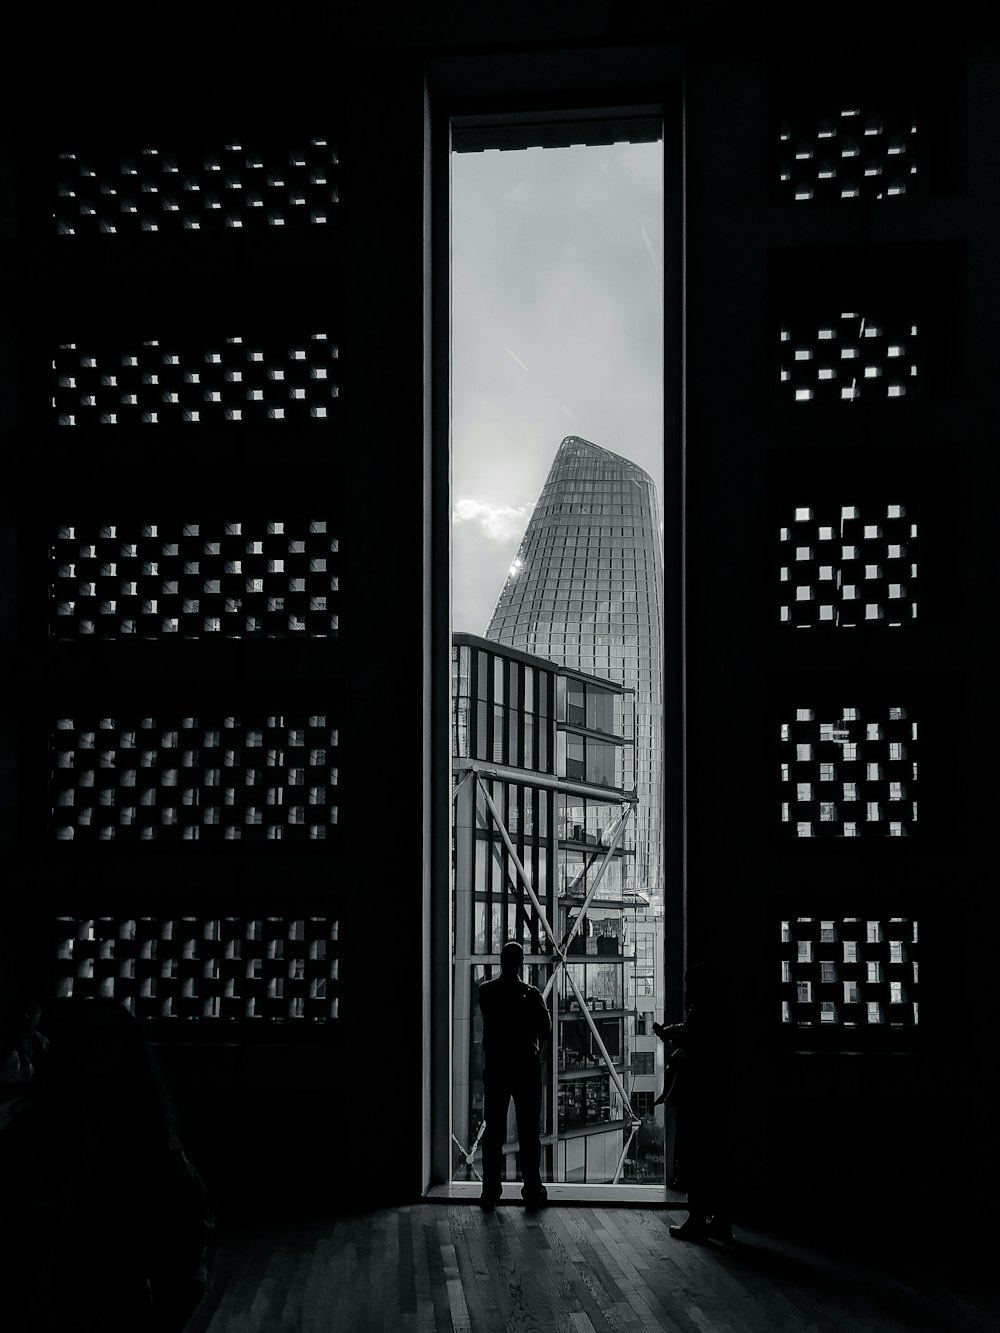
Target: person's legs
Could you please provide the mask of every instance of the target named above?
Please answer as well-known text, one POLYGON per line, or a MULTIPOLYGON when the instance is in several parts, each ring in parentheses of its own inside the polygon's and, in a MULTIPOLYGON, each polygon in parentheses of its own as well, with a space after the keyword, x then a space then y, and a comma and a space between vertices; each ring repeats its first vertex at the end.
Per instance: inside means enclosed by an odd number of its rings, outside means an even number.
POLYGON ((709 1233, 716 1239, 727 1240, 732 1238, 730 1214, 730 1196, 727 1143, 727 1119, 724 1107, 714 1107, 711 1114, 706 1118, 706 1147, 703 1166, 703 1188, 701 1194, 700 1205, 709 1220, 709 1233))
POLYGON ((540 1071, 537 1065, 523 1072, 514 1090, 522 1181, 522 1196, 526 1201, 541 1202, 546 1196, 540 1173, 541 1151, 539 1128, 542 1096, 540 1071))
POLYGON ((484 1075, 484 1112, 485 1126, 482 1143, 483 1179, 482 1199, 484 1203, 496 1203, 502 1196, 502 1180, 503 1148, 506 1136, 507 1113, 512 1091, 510 1079, 500 1070, 491 1071, 487 1070, 484 1075))
POLYGON ((723 1240, 731 1239, 725 1147, 725 1115, 720 1108, 712 1104, 685 1108, 679 1116, 683 1121, 683 1172, 688 1201, 688 1220, 679 1226, 671 1227, 671 1234, 684 1238, 699 1239, 707 1237, 723 1240))
POLYGON ((683 1223, 671 1225, 668 1229, 671 1236, 682 1239, 699 1240, 706 1239, 708 1235, 708 1215, 705 1210, 704 1183, 705 1142, 701 1117, 694 1108, 684 1105, 677 1108, 675 1136, 680 1148, 679 1152, 683 1187, 688 1195, 688 1217, 683 1223))

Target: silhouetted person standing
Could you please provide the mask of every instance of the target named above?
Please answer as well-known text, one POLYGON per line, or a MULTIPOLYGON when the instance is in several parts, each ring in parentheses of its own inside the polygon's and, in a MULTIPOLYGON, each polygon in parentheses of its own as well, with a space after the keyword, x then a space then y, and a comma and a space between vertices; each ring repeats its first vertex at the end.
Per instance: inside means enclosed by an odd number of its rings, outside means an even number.
POLYGON ((693 1240, 732 1240, 729 1206, 727 1139, 733 1042, 731 1017, 721 997, 719 978, 708 963, 693 964, 685 974, 685 1023, 653 1026, 658 1036, 676 1044, 667 1061, 665 1087, 657 1101, 666 1101, 676 1109, 674 1164, 674 1185, 687 1191, 689 1214, 686 1222, 668 1227, 672 1237, 693 1240))
POLYGON ((513 1097, 516 1115, 522 1179, 522 1197, 529 1208, 541 1205, 548 1196, 540 1176, 541 1151, 539 1129, 542 1093, 541 1082, 541 1049, 551 1030, 550 1016, 540 991, 520 979, 524 951, 518 943, 510 940, 500 952, 501 976, 479 986, 479 1004, 483 1021, 484 1084, 483 1187, 480 1204, 491 1211, 502 1196, 502 1162, 509 1103, 513 1097))

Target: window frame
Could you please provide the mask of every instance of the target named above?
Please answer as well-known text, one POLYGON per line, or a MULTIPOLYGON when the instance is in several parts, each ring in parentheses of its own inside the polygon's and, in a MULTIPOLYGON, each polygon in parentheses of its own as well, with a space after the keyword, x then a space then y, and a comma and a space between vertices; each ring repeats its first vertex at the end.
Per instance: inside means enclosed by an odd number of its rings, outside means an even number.
MULTIPOLYGON (((425 406, 424 411, 424 789, 424 934, 422 1178, 424 1194, 451 1194, 451 907, 450 898, 451 814, 450 361, 450 161, 453 126, 480 129, 501 124, 515 128, 623 120, 635 115, 661 117, 664 160, 664 310, 677 312, 673 319, 664 318, 664 483, 660 499, 664 533, 663 636, 674 651, 663 653, 664 832, 664 883, 679 886, 664 902, 666 1013, 673 1020, 681 1015, 687 908, 684 776, 684 643, 683 201, 682 51, 677 45, 603 50, 526 52, 431 58, 425 64, 424 145, 425 406)), ((609 1191, 609 1186, 574 1187, 572 1192, 609 1191)))

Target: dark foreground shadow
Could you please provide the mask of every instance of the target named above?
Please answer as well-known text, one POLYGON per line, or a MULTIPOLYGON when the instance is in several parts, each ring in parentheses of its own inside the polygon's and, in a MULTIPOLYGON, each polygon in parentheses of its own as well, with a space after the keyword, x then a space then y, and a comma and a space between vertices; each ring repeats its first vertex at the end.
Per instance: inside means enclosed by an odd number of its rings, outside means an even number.
POLYGON ((703 1247, 746 1289, 769 1286, 793 1307, 801 1300, 804 1333, 808 1328, 863 1330, 874 1316, 910 1330, 932 1330, 936 1333, 994 1333, 1000 1325, 1000 1307, 993 1275, 995 1260, 984 1244, 933 1244, 929 1237, 922 1242, 890 1234, 812 1226, 794 1229, 736 1225, 732 1244, 706 1243, 703 1247), (831 1318, 815 1325, 812 1312, 827 1303, 831 1318))

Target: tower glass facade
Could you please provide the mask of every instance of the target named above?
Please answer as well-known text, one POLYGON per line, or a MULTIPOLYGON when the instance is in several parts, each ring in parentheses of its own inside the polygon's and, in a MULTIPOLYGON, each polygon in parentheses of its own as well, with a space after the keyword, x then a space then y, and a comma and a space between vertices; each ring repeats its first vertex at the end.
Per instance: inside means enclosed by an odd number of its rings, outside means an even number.
POLYGON ((635 696, 634 784, 638 799, 635 870, 637 890, 661 909, 663 898, 662 819, 662 609, 663 568, 657 497, 652 478, 632 461, 572 435, 562 441, 492 614, 486 638, 588 673, 623 683, 635 696))

